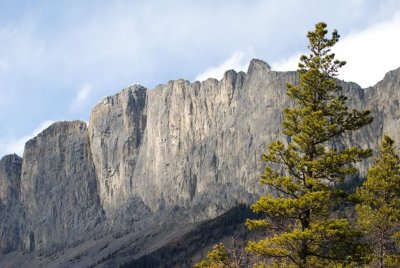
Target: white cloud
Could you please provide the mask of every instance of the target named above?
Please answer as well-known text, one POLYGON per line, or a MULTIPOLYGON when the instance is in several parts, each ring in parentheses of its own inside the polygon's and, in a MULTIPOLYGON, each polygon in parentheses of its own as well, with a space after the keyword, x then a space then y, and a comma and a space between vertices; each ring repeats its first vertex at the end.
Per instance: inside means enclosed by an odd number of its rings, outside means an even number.
POLYGON ((372 86, 383 78, 385 74, 389 71, 400 67, 400 12, 393 16, 390 20, 384 22, 368 28, 365 30, 345 38, 339 43, 336 52, 339 59, 343 59, 347 61, 340 78, 346 80, 350 80, 359 83, 362 87, 372 86))
POLYGON ((85 85, 81 87, 80 91, 79 91, 77 96, 76 99, 77 102, 81 102, 86 100, 88 96, 91 91, 92 90, 91 85, 85 85))
MULTIPOLYGON (((30 4, 18 9, 11 3, 4 6, 7 11, 9 7, 16 12, 3 12, 1 16, 0 35, 0 51, 8 53, 0 53, 0 140, 8 139, 10 135, 22 136, 35 127, 31 121, 45 121, 50 113, 65 120, 80 118, 87 118, 92 104, 103 95, 110 95, 134 80, 150 88, 173 78, 205 79, 209 76, 220 78, 227 69, 245 70, 251 58, 243 48, 253 47, 255 56, 270 63, 305 49, 305 34, 316 21, 325 20, 345 36, 352 30, 356 31, 390 18, 400 9, 400 1, 394 0, 368 1, 358 1, 339 0, 327 3, 317 0, 289 1, 231 1, 228 6, 215 1, 147 1, 139 0, 134 1, 103 1, 95 6, 84 0, 73 6, 67 1, 60 1, 53 5, 30 4), (90 82, 93 90, 79 96, 77 86, 86 81, 90 82), (211 74, 198 75, 210 66, 214 66, 211 74), (304 6, 312 6, 314 12, 304 12, 304 6), (224 65, 224 61, 233 53, 232 60, 224 65), (351 16, 342 16, 338 14, 351 14, 351 16), (27 120, 27 113, 33 120, 27 120), (72 103, 77 93, 76 102, 72 103), (14 109, 21 106, 25 109, 14 109)), ((373 71, 376 67, 362 59, 362 63, 373 71)), ((350 57, 343 56, 349 63, 346 68, 350 68, 352 61, 350 57)), ((297 63, 296 56, 294 70, 297 63)))
MULTIPOLYGON (((353 81, 364 87, 372 86, 381 80, 387 72, 400 67, 400 12, 397 12, 391 19, 365 29, 359 32, 351 34, 342 38, 334 49, 338 59, 345 60, 348 62, 340 72, 339 78, 348 81, 353 81)), ((279 71, 296 70, 301 53, 295 55, 272 64, 273 68, 279 71)))
POLYGON ((36 136, 54 122, 53 120, 47 120, 43 122, 29 135, 24 136, 20 138, 11 138, 7 140, 2 140, 0 149, 1 153, 1 155, 15 153, 21 156, 23 155, 24 148, 26 142, 36 136))
POLYGON ((69 109, 70 112, 74 112, 82 107, 86 102, 92 90, 92 86, 89 84, 85 84, 79 88, 79 90, 76 96, 70 106, 69 109))
POLYGON ((290 58, 283 59, 271 64, 271 68, 274 70, 279 71, 292 71, 297 70, 298 63, 301 55, 307 53, 305 52, 303 53, 299 53, 293 56, 288 57, 290 58))
POLYGON ((195 80, 202 81, 211 78, 221 79, 226 71, 232 69, 236 71, 247 71, 248 65, 253 53, 252 53, 250 49, 248 51, 244 51, 240 50, 236 51, 226 60, 222 63, 216 66, 210 67, 200 74, 196 76, 195 80))

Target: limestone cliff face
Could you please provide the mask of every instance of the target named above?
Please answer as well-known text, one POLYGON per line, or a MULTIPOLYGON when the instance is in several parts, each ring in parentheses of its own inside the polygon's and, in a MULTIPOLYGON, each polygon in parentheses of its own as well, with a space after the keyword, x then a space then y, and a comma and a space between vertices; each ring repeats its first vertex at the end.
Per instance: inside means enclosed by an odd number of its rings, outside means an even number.
MULTIPOLYGON (((171 81, 147 92, 142 86, 132 86, 98 104, 93 110, 89 126, 91 148, 101 191, 100 199, 109 215, 121 214, 115 220, 126 218, 126 213, 120 213, 127 204, 137 203, 139 207, 144 207, 155 213, 163 211, 182 212, 192 221, 215 217, 238 203, 251 203, 264 189, 260 188, 258 182, 260 173, 265 165, 260 160, 270 140, 279 138, 285 140, 281 133, 282 110, 292 104, 286 96, 286 83, 298 83, 298 76, 296 72, 275 72, 265 63, 259 60, 252 60, 247 73, 230 71, 226 72, 222 80, 209 79, 205 81, 190 83, 184 80, 171 81), (135 146, 127 155, 124 146, 135 140, 135 146), (107 132, 109 125, 111 130, 107 132)), ((373 124, 361 130, 349 134, 337 141, 337 145, 353 145, 376 148, 383 134, 388 134, 400 141, 400 135, 396 128, 399 118, 399 69, 387 74, 384 80, 373 87, 364 90, 354 83, 343 83, 345 94, 349 96, 349 106, 358 109, 370 109, 375 120, 373 124)), ((365 174, 371 160, 359 165, 362 174, 365 174)))
MULTIPOLYGON (((133 188, 135 184, 134 170, 142 143, 144 130, 146 126, 146 116, 145 109, 147 98, 145 87, 134 85, 113 96, 103 99, 92 111, 89 126, 89 135, 91 146, 91 152, 96 170, 98 182, 101 204, 105 211, 108 219, 114 220, 114 218, 118 220, 118 216, 123 216, 125 212, 130 213, 135 211, 126 211, 123 213, 117 213, 130 206, 132 202, 136 204, 141 201, 134 193, 133 188)), ((132 213, 146 213, 146 207, 140 212, 132 213)))
POLYGON ((90 230, 94 229, 103 220, 103 211, 99 202, 96 177, 90 153, 86 123, 79 121, 59 122, 52 125, 37 136, 26 143, 23 159, 21 182, 21 198, 24 208, 25 218, 23 223, 24 227, 22 238, 25 251, 45 249, 55 249, 79 240, 84 240, 90 230))
MULTIPOLYGON (((265 150, 265 144, 279 135, 282 108, 288 105, 285 95, 285 82, 297 83, 296 72, 283 73, 273 72, 267 64, 261 61, 253 60, 247 73, 230 71, 226 72, 222 80, 209 79, 203 82, 190 83, 184 80, 171 81, 148 92, 143 87, 133 86, 112 97, 107 98, 93 109, 89 125, 91 149, 99 181, 101 203, 109 216, 119 211, 133 200, 142 203, 153 212, 169 210, 183 210, 192 221, 214 217, 239 203, 249 203, 257 196, 253 193, 259 193, 258 180, 259 171, 263 165, 260 161, 261 155, 265 150)), ((126 217, 125 213, 118 218, 126 217)))
MULTIPOLYGON (((286 94, 286 83, 298 83, 297 72, 275 72, 265 63, 259 60, 252 60, 247 73, 227 71, 222 80, 209 79, 202 82, 190 82, 183 80, 170 81, 151 90, 138 85, 133 85, 110 97, 104 99, 93 108, 88 127, 81 121, 56 123, 27 143, 25 148, 20 183, 17 167, 12 175, 3 175, 2 170, 14 169, 10 161, 0 162, 0 201, 19 205, 23 213, 3 209, 0 213, 19 223, 12 228, 0 217, 1 239, 0 249, 14 250, 22 245, 26 251, 63 247, 92 237, 105 235, 110 232, 135 231, 151 228, 149 223, 161 224, 179 217, 180 222, 201 220, 213 218, 240 203, 250 204, 266 189, 259 186, 259 176, 264 167, 261 157, 271 140, 280 139, 287 141, 282 134, 281 122, 283 109, 292 105, 286 94), (10 198, 10 191, 5 189, 15 189, 15 198, 10 198)), ((383 80, 373 87, 362 89, 357 84, 342 82, 351 107, 359 109, 370 109, 375 120, 371 125, 337 140, 336 146, 356 144, 376 149, 383 134, 388 134, 400 143, 400 121, 400 69, 388 73, 383 80)), ((371 160, 359 165, 364 175, 371 160)), ((21 163, 14 155, 15 163, 21 163)))
POLYGON ((20 201, 20 180, 22 160, 18 155, 5 155, 0 161, 0 252, 6 253, 18 249, 20 246, 20 230, 22 222, 21 220, 22 214, 22 207, 20 201))
POLYGON ((376 121, 371 125, 374 129, 374 133, 370 133, 371 141, 375 142, 375 138, 380 137, 384 134, 390 135, 395 140, 398 145, 400 144, 400 93, 400 68, 389 72, 385 75, 384 79, 372 87, 365 89, 366 101, 365 106, 370 109, 376 121))
MULTIPOLYGON (((365 148, 372 148, 374 155, 377 155, 380 142, 384 135, 388 135, 394 139, 397 146, 400 150, 400 107, 399 103, 400 99, 400 68, 389 72, 385 76, 382 81, 378 82, 375 86, 364 89, 354 83, 343 83, 344 92, 348 97, 348 103, 351 108, 362 109, 367 109, 371 111, 371 115, 374 119, 370 125, 364 127, 360 130, 345 134, 343 138, 336 144, 346 143, 347 146, 356 145, 365 148)), ((374 163, 371 158, 358 165, 361 175, 365 176, 369 167, 374 163)))

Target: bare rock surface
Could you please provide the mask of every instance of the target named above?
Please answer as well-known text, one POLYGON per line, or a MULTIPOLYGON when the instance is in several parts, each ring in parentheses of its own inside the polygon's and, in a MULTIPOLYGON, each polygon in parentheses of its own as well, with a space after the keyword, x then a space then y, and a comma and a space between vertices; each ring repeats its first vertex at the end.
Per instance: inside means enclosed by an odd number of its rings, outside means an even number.
POLYGON ((14 154, 5 156, 0 160, 0 253, 7 253, 11 251, 19 249, 21 244, 20 237, 20 230, 22 222, 22 207, 20 201, 20 193, 21 171, 22 159, 18 156, 14 154))
POLYGON ((258 184, 258 175, 263 165, 260 161, 261 155, 265 150, 266 142, 279 136, 282 107, 288 106, 284 85, 288 82, 297 83, 297 76, 295 72, 273 72, 267 64, 259 60, 252 60, 248 73, 227 71, 221 81, 211 79, 201 82, 190 83, 184 80, 171 81, 147 92, 142 86, 131 86, 115 96, 106 98, 93 109, 89 125, 89 134, 93 158, 99 182, 101 202, 107 214, 112 215, 120 211, 124 211, 112 219, 117 221, 126 217, 124 208, 132 200, 138 201, 152 212, 165 211, 184 211, 190 220, 195 221, 212 218, 240 203, 251 203, 260 191, 258 184))
POLYGON ((122 222, 126 214, 130 215, 130 219, 137 217, 141 218, 147 215, 148 210, 141 200, 140 196, 134 194, 135 177, 134 172, 138 156, 142 143, 144 130, 146 127, 146 117, 145 108, 147 99, 146 90, 143 86, 134 85, 123 90, 119 93, 113 96, 104 98, 100 103, 95 106, 92 112, 89 124, 89 135, 91 147, 90 147, 97 176, 99 193, 101 204, 105 211, 108 219, 114 224, 114 220, 122 222))
POLYGON ((21 179, 21 198, 24 208, 25 217, 24 224, 24 231, 22 237, 24 250, 29 252, 35 250, 56 250, 77 241, 84 241, 89 231, 94 229, 105 217, 99 201, 96 178, 90 152, 86 123, 79 121, 72 122, 59 122, 52 125, 37 136, 26 143, 23 159, 21 179))
MULTIPOLYGON (((113 96, 105 98, 94 107, 88 125, 81 121, 55 123, 35 138, 27 142, 22 162, 17 156, 8 156, 0 161, 0 216, 1 237, 0 249, 5 252, 23 248, 31 257, 38 252, 45 255, 38 265, 53 263, 55 267, 61 252, 68 251, 69 257, 87 258, 78 254, 79 248, 87 247, 96 250, 106 240, 139 241, 150 251, 154 242, 150 236, 147 240, 144 235, 155 234, 165 226, 173 226, 174 222, 189 226, 218 216, 239 204, 250 204, 268 189, 259 186, 259 176, 264 167, 261 157, 271 140, 280 139, 287 143, 287 138, 282 135, 282 110, 294 104, 286 97, 286 83, 298 84, 298 74, 294 72, 275 72, 262 60, 252 60, 247 73, 230 70, 225 73, 222 80, 211 79, 191 83, 185 80, 170 81, 151 90, 139 85, 132 85, 113 96), (10 227, 9 221, 17 223, 10 227)), ((375 122, 361 130, 346 135, 334 142, 336 147, 356 145, 377 150, 380 139, 385 134, 392 136, 399 145, 400 135, 398 128, 400 121, 400 68, 388 73, 381 82, 372 87, 363 89, 354 83, 341 81, 350 107, 370 110, 375 122)), ((362 177, 371 163, 371 159, 359 165, 362 177)), ((126 247, 127 241, 113 244, 115 249, 126 247)), ((0 267, 3 260, 11 260, 8 254, 0 259, 0 267)), ((167 229, 163 241, 168 241, 167 229)), ((78 263, 94 263, 86 260, 78 263)), ((94 262, 99 263, 100 254, 94 262)))

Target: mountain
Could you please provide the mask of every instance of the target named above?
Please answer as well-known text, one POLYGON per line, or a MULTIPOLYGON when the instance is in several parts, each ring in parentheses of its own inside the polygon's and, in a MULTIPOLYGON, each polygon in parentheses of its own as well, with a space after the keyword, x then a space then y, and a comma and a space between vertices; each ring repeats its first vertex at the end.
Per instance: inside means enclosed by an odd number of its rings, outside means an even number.
MULTIPOLYGON (((0 163, 0 267, 24 266, 71 267, 99 266, 104 267, 133 263, 158 252, 172 258, 174 245, 186 245, 187 241, 199 244, 191 252, 204 248, 213 241, 190 240, 191 234, 221 229, 221 225, 209 223, 214 220, 224 225, 228 222, 239 222, 228 215, 243 205, 250 204, 267 190, 259 186, 259 175, 264 167, 261 157, 271 139, 285 139, 281 133, 282 110, 292 104, 286 95, 286 83, 298 83, 298 72, 275 72, 264 61, 253 59, 247 72, 226 71, 222 80, 210 79, 202 82, 181 80, 170 81, 151 90, 139 85, 132 85, 113 96, 106 97, 93 108, 88 126, 83 121, 57 122, 26 143, 22 159, 15 155, 4 156, 0 163)), ((384 133, 400 141, 398 126, 400 122, 400 68, 386 74, 383 80, 372 87, 364 89, 354 83, 341 81, 350 106, 359 109, 370 109, 375 120, 371 125, 335 141, 335 146, 358 145, 375 149, 384 133)), ((370 164, 369 160, 359 164, 362 178, 370 164)), ((180 254, 180 259, 188 261, 192 256, 180 254)), ((350 178, 348 183, 357 183, 358 178, 350 178)))

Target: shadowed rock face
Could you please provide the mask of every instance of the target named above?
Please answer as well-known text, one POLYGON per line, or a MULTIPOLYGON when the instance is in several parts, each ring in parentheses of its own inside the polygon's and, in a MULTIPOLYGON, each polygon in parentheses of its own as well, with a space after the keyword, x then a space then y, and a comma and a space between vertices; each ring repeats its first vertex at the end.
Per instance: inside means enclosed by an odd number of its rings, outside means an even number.
MULTIPOLYGON (((21 204, 25 217, 19 217, 17 212, 6 212, 19 220, 19 232, 3 229, 2 238, 8 232, 21 237, 21 241, 7 247, 1 244, 0 248, 16 249, 22 243, 26 251, 48 249, 57 245, 61 248, 72 243, 112 232, 152 229, 151 224, 174 221, 191 222, 214 218, 240 203, 251 204, 265 189, 259 186, 259 175, 264 167, 261 158, 271 140, 280 139, 287 141, 281 133, 282 110, 293 103, 286 97, 286 83, 298 83, 297 72, 274 72, 264 61, 252 60, 247 73, 227 71, 221 81, 213 79, 190 83, 184 80, 170 81, 151 90, 135 84, 110 97, 106 98, 94 107, 88 126, 80 121, 56 123, 26 144, 23 160, 20 191, 20 196, 15 203, 21 204)), ((350 106, 359 109, 370 109, 375 120, 371 125, 335 141, 337 147, 355 145, 376 149, 383 134, 388 134, 400 142, 400 133, 397 127, 400 122, 400 69, 388 73, 383 80, 373 87, 363 89, 354 83, 342 83, 350 106)), ((359 165, 362 174, 366 173, 370 160, 359 165)), ((7 195, 1 187, 0 200, 7 195)))
POLYGON ((0 160, 0 252, 6 253, 18 249, 20 246, 20 229, 22 221, 21 220, 22 217, 20 199, 20 183, 22 159, 18 156, 14 154, 5 156, 0 160))
POLYGON ((99 202, 96 178, 90 153, 86 123, 79 121, 59 122, 52 125, 36 137, 26 143, 23 159, 21 182, 21 197, 25 213, 24 232, 22 236, 25 251, 39 250, 48 248, 55 249, 78 240, 83 240, 89 235, 88 231, 93 230, 103 219, 103 212, 99 202))

